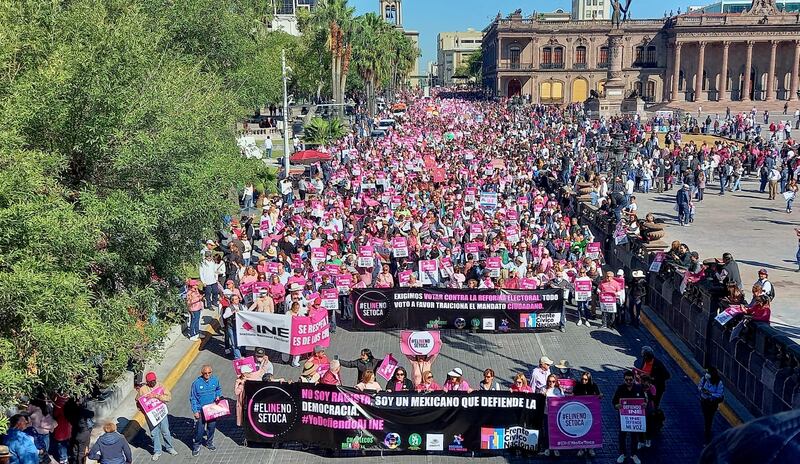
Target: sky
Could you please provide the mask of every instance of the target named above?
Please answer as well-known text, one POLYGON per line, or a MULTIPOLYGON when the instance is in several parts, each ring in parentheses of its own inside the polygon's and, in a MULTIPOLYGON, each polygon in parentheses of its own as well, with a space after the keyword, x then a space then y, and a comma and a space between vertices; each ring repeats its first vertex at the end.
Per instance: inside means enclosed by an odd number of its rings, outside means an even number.
MULTIPOLYGON (((526 17, 534 12, 550 12, 560 8, 566 11, 571 11, 571 0, 546 1, 542 0, 403 0, 403 24, 406 29, 415 30, 420 33, 420 43, 423 55, 420 60, 420 72, 426 72, 428 61, 436 61, 436 37, 439 32, 463 31, 469 28, 481 30, 487 26, 499 12, 504 16, 521 7, 526 17)), ((688 3, 683 0, 669 0, 658 2, 651 0, 633 0, 631 8, 633 18, 661 18, 666 10, 686 10, 687 5, 703 5, 713 3, 713 0, 699 0, 688 3)), ((357 15, 369 12, 378 12, 379 0, 349 0, 350 4, 356 8, 357 15)))

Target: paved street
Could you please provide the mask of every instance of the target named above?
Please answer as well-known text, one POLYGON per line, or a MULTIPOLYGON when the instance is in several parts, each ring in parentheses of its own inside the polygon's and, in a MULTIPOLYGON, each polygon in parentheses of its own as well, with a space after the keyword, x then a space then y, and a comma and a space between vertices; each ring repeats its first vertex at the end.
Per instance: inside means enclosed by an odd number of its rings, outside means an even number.
MULTIPOLYGON (((496 371, 498 379, 508 382, 516 371, 528 373, 543 353, 555 360, 566 359, 574 366, 590 370, 605 396, 603 403, 604 447, 593 462, 613 462, 617 455, 617 414, 609 402, 625 368, 631 366, 642 345, 649 344, 666 363, 672 374, 662 406, 667 418, 664 430, 651 449, 641 451, 639 455, 645 463, 684 463, 696 461, 700 451, 702 431, 701 418, 695 387, 672 360, 668 358, 644 329, 624 328, 621 333, 577 326, 570 321, 566 333, 557 332, 536 334, 472 334, 467 332, 449 331, 443 333, 444 347, 434 367, 435 379, 444 379, 446 372, 457 365, 464 369, 466 379, 473 385, 479 381, 482 368, 491 367, 496 371)), ((230 359, 223 357, 222 337, 217 336, 210 341, 173 390, 173 401, 170 405, 171 426, 180 456, 162 455, 160 463, 193 461, 190 452, 192 424, 187 390, 203 364, 209 363, 220 378, 225 396, 233 397, 234 374, 230 359)), ((242 446, 243 432, 235 426, 235 417, 220 420, 215 440, 218 450, 213 453, 203 448, 197 462, 246 464, 280 462, 312 463, 327 461, 318 450, 303 451, 296 446, 286 446, 290 449, 248 448, 242 446)), ((339 354, 342 359, 356 359, 361 348, 368 347, 379 356, 391 351, 397 359, 403 359, 399 349, 399 332, 380 333, 348 332, 341 327, 333 337, 328 355, 339 354)), ((150 462, 150 438, 141 430, 133 440, 135 464, 150 462)), ((388 462, 420 463, 435 462, 464 462, 468 457, 452 458, 433 455, 408 456, 387 458, 388 462)), ((489 458, 482 458, 480 462, 528 462, 527 458, 508 454, 489 458)), ((276 377, 297 378, 298 370, 276 362, 276 377)), ((574 452, 563 452, 559 462, 585 462, 574 456, 574 452)), ((355 369, 343 369, 343 380, 353 383, 356 373, 355 369)), ((353 462, 363 462, 375 456, 339 455, 353 462)), ((728 426, 718 415, 715 434, 728 426)), ((538 457, 541 462, 554 458, 538 457)))
MULTIPOLYGON (((721 258, 723 252, 731 252, 739 266, 748 299, 751 286, 757 279, 757 273, 760 268, 766 268, 776 290, 776 297, 772 304, 772 314, 773 326, 781 329, 796 340, 800 340, 800 315, 797 310, 796 303, 800 297, 800 274, 796 273, 795 254, 797 250, 797 237, 793 229, 800 226, 800 214, 797 210, 790 214, 785 213, 786 204, 782 196, 770 201, 767 194, 758 192, 759 182, 754 176, 742 181, 743 191, 719 195, 719 182, 708 183, 703 202, 696 202, 695 221, 688 227, 679 227, 674 209, 676 189, 664 193, 636 194, 641 218, 649 211, 667 222, 665 241, 678 240, 687 244, 690 249, 698 251, 702 259, 713 257, 721 258)), ((685 142, 692 138, 686 137, 685 142)))

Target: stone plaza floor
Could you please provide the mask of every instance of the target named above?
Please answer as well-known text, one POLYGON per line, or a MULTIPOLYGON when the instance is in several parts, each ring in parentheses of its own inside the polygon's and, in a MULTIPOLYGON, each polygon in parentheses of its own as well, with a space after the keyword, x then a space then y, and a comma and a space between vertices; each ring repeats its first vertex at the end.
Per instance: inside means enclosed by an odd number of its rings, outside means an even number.
MULTIPOLYGON (((795 258, 798 247, 798 239, 794 229, 800 227, 800 202, 792 214, 786 214, 786 203, 781 194, 774 200, 768 200, 768 194, 759 192, 760 183, 756 177, 749 177, 742 181, 742 191, 719 193, 719 182, 708 182, 703 201, 697 202, 694 221, 689 227, 680 227, 674 210, 676 189, 662 193, 636 194, 640 218, 650 211, 667 224, 664 240, 668 245, 673 239, 687 244, 690 250, 698 251, 701 260, 715 257, 721 259, 723 252, 730 252, 738 263, 744 287, 746 298, 750 298, 752 285, 758 278, 758 270, 764 268, 768 270, 770 281, 775 285, 776 297, 772 304, 772 325, 800 342, 800 313, 797 309, 797 302, 800 297, 800 273, 795 272, 797 266, 795 258)), ((692 138, 686 135, 683 142, 687 142, 692 138)))

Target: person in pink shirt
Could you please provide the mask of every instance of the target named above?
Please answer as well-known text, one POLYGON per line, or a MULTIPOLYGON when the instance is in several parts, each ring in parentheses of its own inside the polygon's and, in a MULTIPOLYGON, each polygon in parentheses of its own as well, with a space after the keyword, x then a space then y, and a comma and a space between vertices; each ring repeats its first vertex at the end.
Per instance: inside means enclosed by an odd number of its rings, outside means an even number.
POLYGON ((534 393, 533 389, 529 386, 525 375, 521 373, 517 373, 514 378, 510 390, 511 392, 528 393, 534 393))
POLYGON ((416 385, 416 391, 420 392, 439 391, 443 390, 443 387, 436 383, 434 380, 432 372, 429 369, 421 373, 421 382, 416 385))
POLYGON ((279 275, 273 275, 271 278, 271 282, 268 288, 269 295, 271 296, 274 302, 276 308, 281 308, 285 300, 286 293, 286 289, 280 282, 279 275))
MULTIPOLYGON (((614 278, 614 273, 611 271, 607 271, 604 277, 598 285, 597 290, 598 294, 607 293, 612 293, 616 294, 620 290, 618 282, 614 278)), ((602 327, 614 328, 614 314, 603 311, 602 314, 602 327)))
POLYGON ((199 332, 200 317, 203 307, 203 295, 198 288, 198 282, 192 279, 187 282, 188 289, 186 298, 187 306, 190 316, 190 322, 188 328, 188 335, 190 340, 198 340, 200 335, 199 332))
POLYGON ((375 286, 378 288, 394 288, 394 279, 391 273, 390 268, 388 264, 383 264, 381 273, 379 273, 375 286))
POLYGON ((463 379, 463 371, 458 366, 450 371, 447 375, 447 380, 443 386, 443 391, 458 391, 471 392, 472 390, 466 380, 463 379))

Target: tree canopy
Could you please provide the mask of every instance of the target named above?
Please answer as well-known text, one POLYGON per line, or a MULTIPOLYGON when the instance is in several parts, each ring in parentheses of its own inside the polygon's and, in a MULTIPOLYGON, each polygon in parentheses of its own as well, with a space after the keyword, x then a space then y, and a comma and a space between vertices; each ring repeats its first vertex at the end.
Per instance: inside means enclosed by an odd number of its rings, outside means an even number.
POLYGON ((281 98, 280 49, 293 47, 296 38, 267 30, 262 0, 0 0, 0 155, 0 321, 0 406, 12 404, 18 395, 59 392, 78 396, 119 375, 132 362, 141 362, 157 348, 166 324, 185 311, 175 291, 185 276, 186 265, 197 261, 198 240, 210 237, 224 215, 236 213, 235 190, 245 182, 266 174, 239 154, 235 142, 235 123, 254 108, 281 98))

